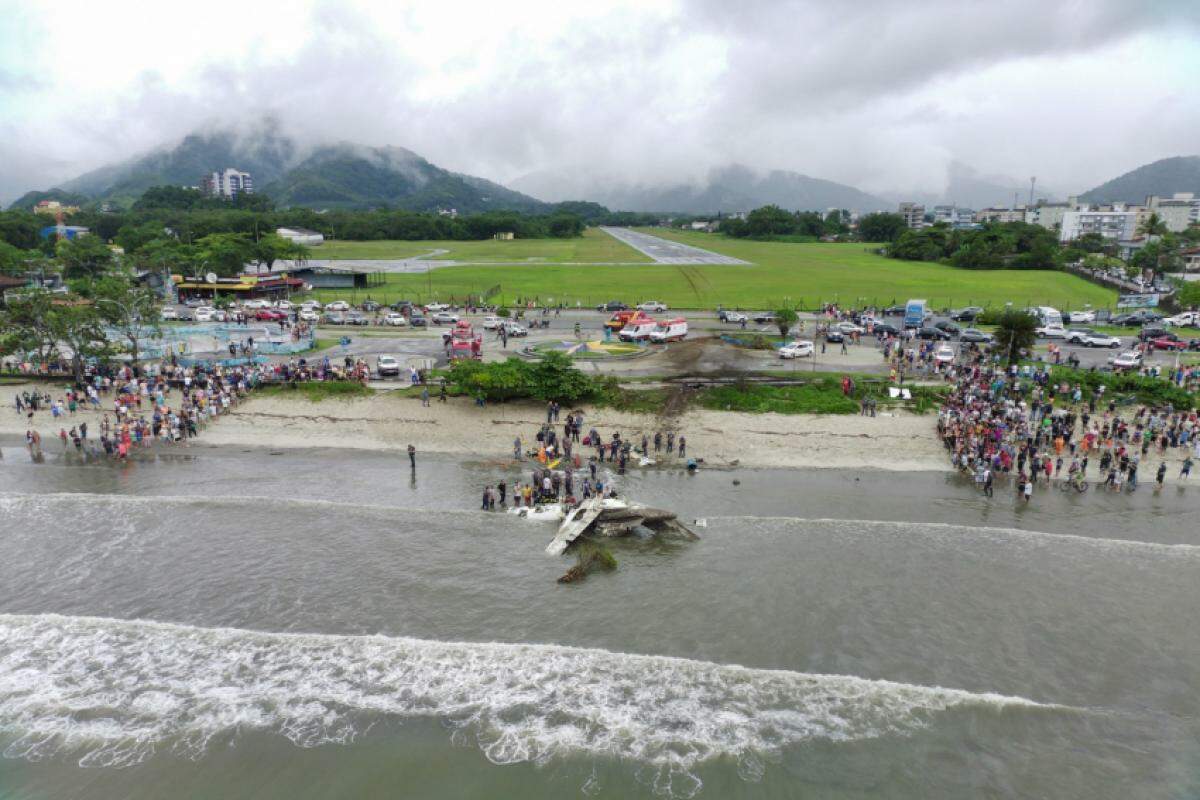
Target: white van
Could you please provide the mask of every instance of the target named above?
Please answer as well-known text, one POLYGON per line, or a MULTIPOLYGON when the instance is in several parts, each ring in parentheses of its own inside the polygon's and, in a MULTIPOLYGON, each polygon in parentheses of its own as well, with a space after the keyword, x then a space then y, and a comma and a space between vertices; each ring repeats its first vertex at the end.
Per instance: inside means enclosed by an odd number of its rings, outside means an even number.
POLYGON ((647 340, 657 328, 658 324, 656 320, 640 317, 634 322, 625 326, 619 333, 619 340, 630 342, 647 340))
POLYGON ((688 332, 688 325, 685 318, 680 317, 666 321, 660 325, 650 333, 649 337, 652 342, 659 343, 663 343, 671 341, 679 341, 685 338, 688 332))
POLYGON ((1063 328, 1063 319, 1061 313, 1053 307, 1042 306, 1027 308, 1026 312, 1035 317, 1042 327, 1051 328, 1063 328))

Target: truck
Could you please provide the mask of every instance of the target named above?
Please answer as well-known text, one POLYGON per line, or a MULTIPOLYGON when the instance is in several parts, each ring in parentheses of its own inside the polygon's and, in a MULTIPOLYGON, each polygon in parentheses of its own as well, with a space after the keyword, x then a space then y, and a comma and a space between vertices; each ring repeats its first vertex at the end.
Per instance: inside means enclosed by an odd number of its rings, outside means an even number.
POLYGON ((904 324, 905 328, 921 328, 925 322, 927 301, 923 299, 911 299, 906 302, 905 309, 904 324))
POLYGON ((657 343, 663 343, 671 341, 680 341, 686 337, 688 332, 688 325, 686 319, 682 317, 678 317, 662 323, 653 331, 649 335, 651 341, 657 343))
POLYGON ((628 309, 615 312, 610 319, 605 322, 604 326, 614 331, 619 331, 631 324, 644 319, 650 319, 650 317, 643 312, 637 309, 629 310, 628 309))
POLYGON ((647 316, 631 318, 627 325, 619 331, 619 340, 628 342, 647 341, 659 326, 656 320, 647 316))

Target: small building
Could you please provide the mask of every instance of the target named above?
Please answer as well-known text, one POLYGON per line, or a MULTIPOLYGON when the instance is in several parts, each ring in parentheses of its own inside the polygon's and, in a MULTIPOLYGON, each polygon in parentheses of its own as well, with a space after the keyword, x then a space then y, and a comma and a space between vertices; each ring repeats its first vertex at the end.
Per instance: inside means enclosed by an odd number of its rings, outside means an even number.
POLYGON ((206 175, 201 179, 200 188, 206 195, 233 200, 239 194, 253 194, 253 182, 250 173, 240 171, 232 167, 219 171, 215 171, 206 175))
POLYGON ((276 234, 297 244, 308 246, 317 246, 323 244, 324 238, 322 233, 303 228, 293 228, 281 227, 276 229, 276 234))
POLYGON ((257 298, 283 298, 291 292, 302 291, 305 287, 305 282, 301 279, 283 274, 260 275, 245 275, 229 278, 219 278, 214 282, 210 282, 201 276, 185 277, 173 274, 172 279, 180 298, 195 297, 215 297, 221 294, 230 294, 240 299, 257 298))
POLYGON ((1026 210, 1024 206, 1017 206, 1013 208, 989 207, 974 212, 973 221, 977 223, 1000 223, 1025 222, 1026 210))
POLYGON ((493 238, 496 240, 508 241, 509 240, 514 240, 515 236, 514 232, 508 231, 510 232, 499 232, 495 233, 493 238))
POLYGON ((60 213, 65 214, 71 214, 79 211, 79 206, 64 206, 60 201, 54 200, 42 200, 35 205, 33 212, 37 214, 56 215, 60 213))
POLYGON ((367 288, 373 285, 382 285, 384 278, 383 273, 369 273, 325 266, 306 266, 300 268, 288 270, 288 275, 301 280, 315 289, 352 289, 367 288))
POLYGON ((40 234, 41 238, 46 239, 55 236, 60 239, 66 239, 73 240, 89 234, 89 228, 80 226, 58 225, 52 225, 41 229, 40 234))

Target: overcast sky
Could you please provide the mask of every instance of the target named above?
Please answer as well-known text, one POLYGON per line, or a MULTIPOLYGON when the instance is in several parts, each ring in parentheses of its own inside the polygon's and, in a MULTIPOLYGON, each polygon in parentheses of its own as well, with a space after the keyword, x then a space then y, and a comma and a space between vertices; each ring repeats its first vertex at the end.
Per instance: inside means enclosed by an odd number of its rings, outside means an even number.
POLYGON ((729 162, 798 171, 871 190, 941 190, 951 161, 1069 191, 1081 190, 1151 160, 1200 152, 1200 0, 1089 0, 1085 2, 839 2, 695 0, 446 2, 268 2, 257 0, 143 3, 0 0, 0 197, 3 201, 174 140, 203 125, 243 123, 271 112, 303 141, 338 140, 406 146, 442 166, 506 182, 533 171, 587 168, 614 178, 647 181, 689 179, 729 162))

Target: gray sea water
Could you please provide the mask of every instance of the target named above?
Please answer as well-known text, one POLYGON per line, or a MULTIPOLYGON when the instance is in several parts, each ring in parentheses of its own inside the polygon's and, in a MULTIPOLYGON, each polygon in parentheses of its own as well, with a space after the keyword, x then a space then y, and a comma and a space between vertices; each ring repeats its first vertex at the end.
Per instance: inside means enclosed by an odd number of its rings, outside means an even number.
POLYGON ((1200 514, 1200 485, 1125 495, 1039 493, 1028 507, 1003 490, 989 501, 956 476, 926 473, 756 470, 647 473, 618 479, 627 496, 705 520, 698 543, 622 540, 612 545, 619 569, 567 587, 554 581, 573 562, 543 553, 554 526, 476 511, 483 484, 522 476, 510 467, 420 455, 416 476, 396 456, 335 450, 282 452, 198 447, 116 465, 50 452, 41 464, 11 443, 0 461, 0 795, 6 798, 651 797, 955 798, 970 797, 1185 798, 1200 795, 1200 514))

